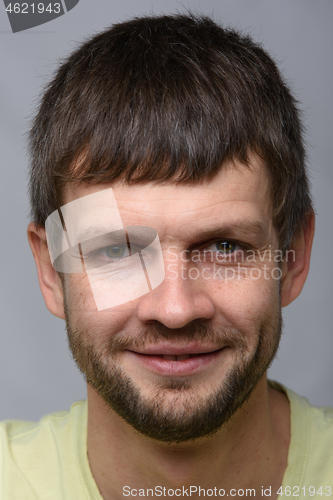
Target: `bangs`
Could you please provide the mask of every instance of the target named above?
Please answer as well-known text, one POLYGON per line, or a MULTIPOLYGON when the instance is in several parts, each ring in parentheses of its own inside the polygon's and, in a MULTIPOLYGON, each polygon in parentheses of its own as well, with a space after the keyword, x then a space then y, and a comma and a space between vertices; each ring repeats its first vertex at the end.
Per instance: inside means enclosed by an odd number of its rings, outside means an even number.
POLYGON ((85 82, 81 83, 81 93, 67 96, 67 106, 76 111, 71 114, 56 117, 57 123, 61 122, 65 131, 72 130, 71 136, 60 134, 58 151, 63 152, 54 164, 53 173, 65 182, 110 182, 123 178, 127 183, 154 181, 196 182, 214 177, 226 159, 236 157, 243 162, 247 161, 246 152, 250 148, 255 151, 259 138, 255 136, 259 129, 252 112, 257 94, 253 90, 251 100, 241 99, 243 75, 238 75, 236 68, 226 68, 228 58, 221 54, 220 72, 208 57, 205 66, 196 61, 204 54, 196 54, 193 50, 186 54, 183 47, 174 49, 172 55, 157 43, 156 53, 147 52, 144 48, 130 61, 125 61, 129 54, 116 52, 119 60, 109 62, 109 67, 101 61, 95 61, 96 66, 106 68, 105 72, 94 72, 91 68, 85 82), (98 93, 90 91, 93 87, 99 89, 98 93), (230 69, 234 72, 230 78, 230 69))

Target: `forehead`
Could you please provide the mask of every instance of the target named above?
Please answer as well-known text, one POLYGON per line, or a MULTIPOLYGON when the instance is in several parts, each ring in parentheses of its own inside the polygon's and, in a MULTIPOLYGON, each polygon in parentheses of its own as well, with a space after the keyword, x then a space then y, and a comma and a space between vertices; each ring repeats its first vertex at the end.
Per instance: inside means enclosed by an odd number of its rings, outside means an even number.
MULTIPOLYGON (((218 223, 231 224, 241 221, 256 222, 270 226, 272 210, 269 179, 265 166, 254 156, 247 167, 236 161, 225 162, 220 171, 213 180, 192 184, 176 184, 171 182, 163 184, 157 184, 151 183, 130 185, 120 182, 116 182, 111 184, 68 186, 65 191, 64 202, 68 203, 82 197, 111 187, 124 225, 144 225, 152 227, 158 230, 161 238, 163 232, 178 237, 197 228, 208 227, 218 223)), ((83 211, 80 215, 84 217, 88 215, 83 211)))

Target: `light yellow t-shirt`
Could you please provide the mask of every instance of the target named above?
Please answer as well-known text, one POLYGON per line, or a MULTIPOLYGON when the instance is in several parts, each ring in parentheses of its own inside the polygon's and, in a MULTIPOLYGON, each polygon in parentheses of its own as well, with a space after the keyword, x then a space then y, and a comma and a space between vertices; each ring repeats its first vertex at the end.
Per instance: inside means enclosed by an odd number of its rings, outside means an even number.
MULTIPOLYGON (((21 421, 5 421, 0 424, 0 500, 103 500, 90 471, 86 448, 87 422, 87 405, 84 400, 72 405, 70 412, 58 412, 47 416, 37 423, 21 421)), ((270 383, 273 387, 286 392, 291 404, 291 440, 288 459, 288 466, 283 479, 281 500, 292 499, 307 499, 324 500, 333 496, 333 408, 315 408, 310 406, 307 400, 275 383, 270 383)), ((272 498, 277 493, 272 491, 272 498)))

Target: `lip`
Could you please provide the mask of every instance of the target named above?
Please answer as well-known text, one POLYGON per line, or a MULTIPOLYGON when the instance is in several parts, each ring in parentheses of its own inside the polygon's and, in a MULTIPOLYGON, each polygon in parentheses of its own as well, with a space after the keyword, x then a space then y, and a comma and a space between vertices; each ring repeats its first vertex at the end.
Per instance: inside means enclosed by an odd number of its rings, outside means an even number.
POLYGON ((174 345, 167 343, 160 342, 159 344, 150 346, 142 350, 138 349, 132 352, 139 354, 148 355, 174 355, 179 356, 187 354, 191 354, 195 355, 202 354, 212 353, 219 350, 224 346, 209 345, 205 345, 197 343, 192 342, 181 346, 174 345))
POLYGON ((132 351, 128 351, 134 362, 137 362, 147 369, 163 376, 182 376, 193 375, 209 367, 228 350, 228 346, 217 349, 199 346, 187 346, 181 347, 162 345, 158 345, 144 350, 144 352, 132 351), (186 359, 172 360, 163 358, 162 355, 182 356, 189 354, 192 356, 186 359))

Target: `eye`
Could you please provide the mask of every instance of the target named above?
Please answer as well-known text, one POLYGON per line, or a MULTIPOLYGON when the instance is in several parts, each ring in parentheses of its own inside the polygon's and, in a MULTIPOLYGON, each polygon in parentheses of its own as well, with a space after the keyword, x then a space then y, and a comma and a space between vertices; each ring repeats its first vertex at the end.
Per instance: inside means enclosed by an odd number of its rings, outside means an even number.
POLYGON ((225 240, 218 240, 210 245, 207 249, 207 251, 211 251, 220 253, 221 254, 226 255, 233 254, 236 250, 240 250, 241 248, 240 246, 235 243, 231 241, 225 240))
POLYGON ((123 244, 118 244, 120 245, 111 245, 107 247, 105 247, 104 252, 104 253, 108 258, 115 259, 119 259, 123 257, 127 257, 129 254, 127 245, 123 244))

